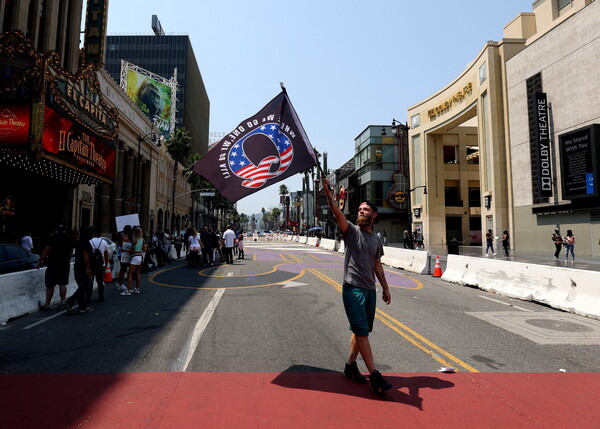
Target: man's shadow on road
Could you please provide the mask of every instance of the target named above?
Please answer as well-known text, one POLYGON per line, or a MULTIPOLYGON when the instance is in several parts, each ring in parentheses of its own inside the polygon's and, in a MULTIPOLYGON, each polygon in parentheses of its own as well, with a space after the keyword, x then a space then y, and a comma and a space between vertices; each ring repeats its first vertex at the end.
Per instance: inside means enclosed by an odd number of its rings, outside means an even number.
MULTIPOLYGON (((271 383, 287 388, 309 390, 353 396, 371 400, 382 400, 384 397, 372 391, 368 380, 366 386, 356 383, 345 377, 342 373, 322 368, 303 365, 293 365, 277 376, 271 383)), ((389 391, 385 392, 385 400, 410 405, 423 411, 423 400, 421 396, 421 389, 442 389, 454 387, 455 383, 432 376, 410 376, 404 377, 385 375, 386 380, 394 386, 389 391)))

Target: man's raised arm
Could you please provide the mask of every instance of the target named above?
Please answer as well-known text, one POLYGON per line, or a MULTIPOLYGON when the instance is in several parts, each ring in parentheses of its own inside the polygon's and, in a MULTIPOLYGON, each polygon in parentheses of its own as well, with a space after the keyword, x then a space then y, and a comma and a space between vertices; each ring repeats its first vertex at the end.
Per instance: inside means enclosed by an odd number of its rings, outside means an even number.
POLYGON ((348 222, 345 216, 342 212, 339 207, 335 202, 330 188, 330 182, 327 177, 323 176, 321 181, 327 198, 328 204, 333 213, 335 217, 339 227, 342 233, 346 233, 345 232, 348 226, 348 222))

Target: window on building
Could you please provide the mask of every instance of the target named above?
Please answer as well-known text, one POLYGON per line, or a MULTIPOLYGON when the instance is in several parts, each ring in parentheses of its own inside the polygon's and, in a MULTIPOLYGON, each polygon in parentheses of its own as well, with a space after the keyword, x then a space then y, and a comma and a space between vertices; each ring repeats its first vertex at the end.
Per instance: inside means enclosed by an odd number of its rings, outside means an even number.
POLYGON ((572 0, 557 0, 557 8, 559 12, 566 7, 570 6, 572 2, 572 0))
MULTIPOLYGON (((425 185, 423 178, 424 174, 422 167, 422 157, 421 138, 420 133, 416 135, 412 136, 412 156, 411 161, 413 165, 414 171, 413 176, 411 179, 413 187, 425 185)), ((422 192, 416 192, 415 195, 411 195, 411 199, 414 204, 422 204, 422 192)))
POLYGON ((420 126, 420 114, 416 114, 411 117, 411 128, 416 128, 420 126))
POLYGON ((460 192, 458 187, 454 186, 445 186, 445 207, 462 207, 464 203, 460 199, 460 192))
POLYGON ((458 162, 458 147, 454 145, 444 145, 443 148, 443 160, 444 164, 457 164, 458 162))
POLYGON ((479 68, 479 83, 482 84, 487 78, 487 66, 485 61, 479 68))
POLYGON ((469 207, 481 207, 481 197, 480 188, 478 187, 469 187, 468 194, 469 192, 469 207))
POLYGON ((467 164, 479 164, 479 147, 477 146, 468 146, 466 147, 467 155, 467 164))

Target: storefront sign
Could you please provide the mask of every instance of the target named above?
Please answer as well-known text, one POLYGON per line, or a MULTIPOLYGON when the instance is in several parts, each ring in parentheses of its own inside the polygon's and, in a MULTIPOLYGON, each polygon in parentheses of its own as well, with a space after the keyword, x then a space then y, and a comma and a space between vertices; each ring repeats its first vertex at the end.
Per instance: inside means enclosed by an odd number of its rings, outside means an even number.
POLYGON ((44 128, 42 140, 42 150, 52 154, 69 163, 77 165, 111 180, 115 179, 115 160, 116 152, 114 146, 103 140, 88 133, 80 126, 62 116, 56 111, 46 106, 45 113, 44 128))
POLYGON ((559 136, 561 167, 562 191, 562 198, 566 200, 571 199, 585 197, 593 197, 598 196, 598 171, 600 163, 600 125, 596 124, 559 136))
POLYGON ((106 33, 106 28, 108 4, 108 0, 88 0, 86 8, 85 34, 84 43, 85 63, 102 64, 104 61, 104 53, 106 33))
POLYGON ((441 103, 437 106, 433 108, 428 110, 428 115, 430 119, 432 119, 449 111, 453 105, 462 102, 466 96, 471 94, 473 86, 471 82, 469 82, 459 91, 447 100, 441 103))
POLYGON ((541 197, 548 197, 552 196, 552 174, 550 150, 550 144, 548 122, 548 109, 546 93, 535 93, 535 99, 534 128, 535 134, 537 153, 538 184, 541 197))
POLYGON ((69 118, 91 133, 108 140, 116 140, 118 133, 118 113, 116 109, 110 108, 104 102, 95 66, 89 65, 81 69, 74 76, 61 68, 57 55, 53 53, 47 59, 46 68, 50 90, 46 101, 49 106, 65 114, 69 118))
POLYGON ((0 108, 0 146, 5 147, 27 147, 29 139, 30 115, 30 111, 31 109, 29 105, 6 105, 1 107, 0 108))

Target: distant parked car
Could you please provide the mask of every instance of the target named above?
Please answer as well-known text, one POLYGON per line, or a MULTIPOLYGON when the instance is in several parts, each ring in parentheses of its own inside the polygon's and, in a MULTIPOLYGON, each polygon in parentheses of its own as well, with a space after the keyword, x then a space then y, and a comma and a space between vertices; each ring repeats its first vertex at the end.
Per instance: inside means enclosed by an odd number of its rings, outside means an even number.
POLYGON ((0 274, 22 271, 35 268, 39 259, 39 255, 35 254, 16 244, 0 244, 0 274))

